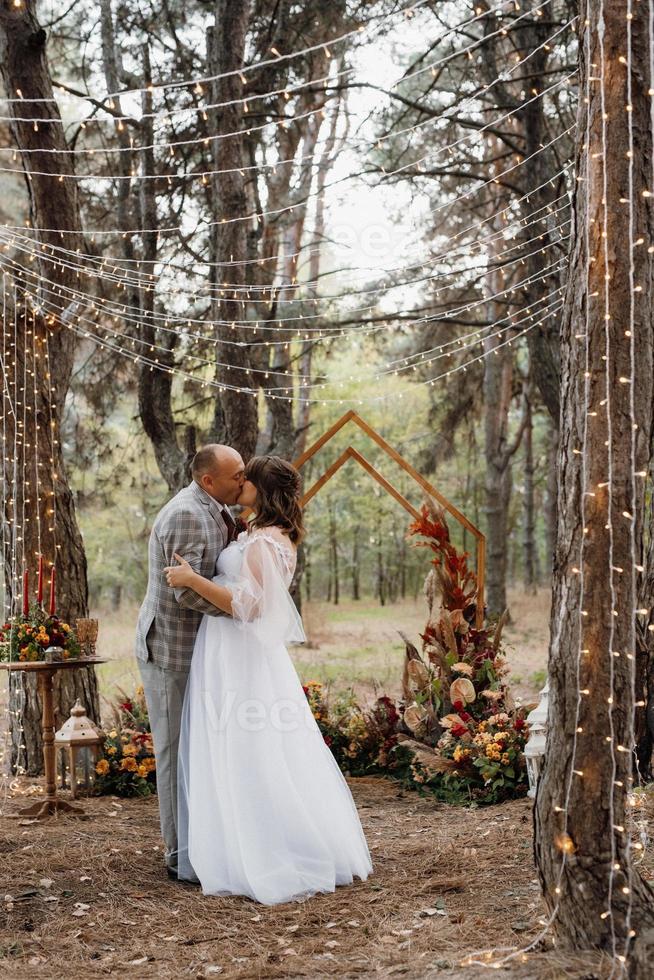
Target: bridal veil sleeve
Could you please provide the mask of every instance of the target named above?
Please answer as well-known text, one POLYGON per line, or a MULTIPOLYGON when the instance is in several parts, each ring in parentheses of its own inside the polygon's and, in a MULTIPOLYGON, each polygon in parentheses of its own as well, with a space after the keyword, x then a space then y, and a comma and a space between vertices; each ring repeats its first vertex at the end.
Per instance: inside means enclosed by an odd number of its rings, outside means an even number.
POLYGON ((306 638, 300 616, 288 590, 293 573, 295 561, 294 553, 271 534, 255 532, 243 542, 244 554, 240 574, 228 583, 232 596, 232 614, 234 623, 243 633, 244 640, 249 636, 267 645, 275 643, 304 642, 306 638))

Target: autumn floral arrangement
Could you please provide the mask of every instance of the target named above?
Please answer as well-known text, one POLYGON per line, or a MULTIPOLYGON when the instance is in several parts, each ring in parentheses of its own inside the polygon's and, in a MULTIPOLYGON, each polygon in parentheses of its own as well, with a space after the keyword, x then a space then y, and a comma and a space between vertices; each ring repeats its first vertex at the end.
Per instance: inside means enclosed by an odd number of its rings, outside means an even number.
POLYGON ((433 551, 432 566, 424 587, 430 615, 422 639, 421 654, 407 639, 397 749, 408 749, 412 757, 406 777, 409 785, 429 791, 445 801, 490 803, 525 794, 528 787, 523 749, 528 735, 524 709, 514 707, 506 681, 507 670, 501 644, 505 615, 497 623, 476 625, 478 586, 475 574, 467 567, 468 554, 459 552, 452 543, 443 513, 430 500, 408 532, 423 539, 416 544, 433 551), (440 607, 436 613, 436 600, 440 596, 440 607))
POLYGON ((32 662, 45 660, 45 651, 50 647, 61 648, 63 659, 75 659, 81 656, 82 649, 74 629, 56 614, 56 568, 52 566, 50 576, 50 592, 47 612, 44 606, 44 558, 40 555, 38 566, 38 583, 36 591, 36 604, 30 600, 29 581, 28 570, 23 572, 22 611, 5 622, 0 628, 0 662, 32 662))
POLYGON ((73 628, 54 614, 49 614, 39 607, 32 607, 27 613, 6 622, 0 628, 0 661, 14 661, 23 662, 44 661, 45 651, 50 647, 58 647, 63 649, 63 659, 75 659, 81 655, 81 647, 73 628))
POLYGON ((371 707, 362 708, 352 690, 337 694, 332 703, 322 684, 316 681, 311 681, 302 686, 312 712, 326 744, 331 750, 342 771, 354 776, 375 773, 394 772, 400 763, 393 755, 393 750, 397 745, 397 728, 400 718, 397 707, 391 698, 384 696, 377 698, 371 707))
POLYGON ((156 766, 148 713, 142 686, 138 687, 134 696, 130 697, 121 691, 119 699, 109 704, 114 727, 108 727, 103 747, 103 752, 96 764, 95 793, 115 795, 123 797, 147 796, 156 791, 156 766))

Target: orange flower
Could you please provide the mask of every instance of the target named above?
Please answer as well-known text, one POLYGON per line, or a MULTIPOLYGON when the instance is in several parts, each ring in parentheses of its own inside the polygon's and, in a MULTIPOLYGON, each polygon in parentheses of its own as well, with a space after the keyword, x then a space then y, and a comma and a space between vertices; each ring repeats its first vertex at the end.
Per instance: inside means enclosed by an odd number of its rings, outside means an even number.
POLYGON ((127 771, 132 772, 136 771, 138 767, 136 761, 133 757, 129 756, 122 759, 120 767, 122 771, 127 771))
POLYGON ((95 769, 99 775, 106 775, 109 771, 110 767, 109 763, 106 759, 102 759, 97 762, 95 769))

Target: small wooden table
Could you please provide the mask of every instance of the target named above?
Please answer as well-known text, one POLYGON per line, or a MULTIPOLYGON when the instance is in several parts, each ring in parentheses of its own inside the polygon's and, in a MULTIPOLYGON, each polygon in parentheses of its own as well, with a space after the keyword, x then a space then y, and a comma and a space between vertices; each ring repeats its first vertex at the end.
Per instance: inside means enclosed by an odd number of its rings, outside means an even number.
POLYGON ((0 663, 0 669, 11 671, 37 671, 42 699, 42 728, 46 794, 45 798, 19 811, 18 815, 41 820, 60 812, 66 812, 79 815, 84 814, 83 808, 71 804, 57 795, 56 780, 56 763, 55 726, 53 696, 53 680, 56 672, 63 669, 67 670, 100 664, 107 661, 94 658, 79 658, 53 662, 39 661, 24 662, 16 661, 0 663))

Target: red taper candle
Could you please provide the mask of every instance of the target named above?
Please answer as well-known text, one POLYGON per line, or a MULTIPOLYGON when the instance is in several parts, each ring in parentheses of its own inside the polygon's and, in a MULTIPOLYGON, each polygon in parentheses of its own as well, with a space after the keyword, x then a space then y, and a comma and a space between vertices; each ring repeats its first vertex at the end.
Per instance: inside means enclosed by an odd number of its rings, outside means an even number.
POLYGON ((29 605, 28 582, 28 572, 26 568, 23 575, 23 614, 26 618, 29 613, 29 605))
POLYGON ((49 615, 54 617, 56 604, 55 597, 55 568, 54 563, 51 570, 50 583, 50 592, 49 615))
POLYGON ((37 602, 39 606, 42 606, 43 596, 43 557, 39 556, 38 573, 37 602))

